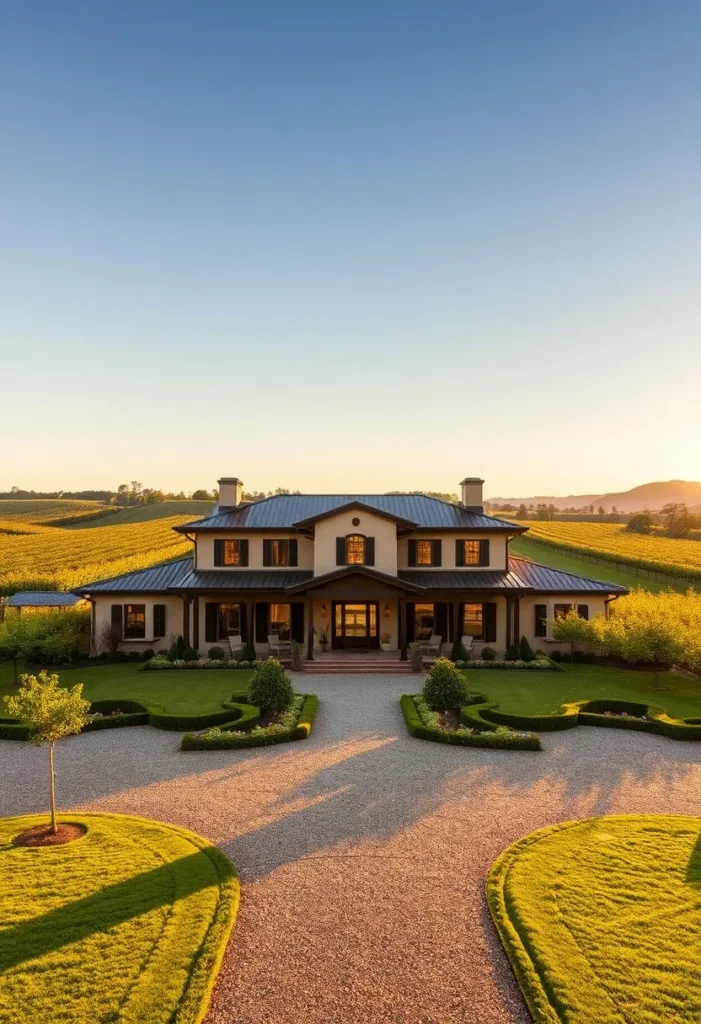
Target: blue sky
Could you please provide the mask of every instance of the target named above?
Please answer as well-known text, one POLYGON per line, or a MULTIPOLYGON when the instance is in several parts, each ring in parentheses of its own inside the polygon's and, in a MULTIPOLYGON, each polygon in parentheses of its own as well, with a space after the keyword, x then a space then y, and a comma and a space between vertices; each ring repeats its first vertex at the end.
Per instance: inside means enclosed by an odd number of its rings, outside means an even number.
POLYGON ((701 263, 701 6, 695 2, 388 2, 322 3, 52 2, 31 1, 0 6, 0 370, 5 441, 0 449, 0 489, 111 486, 133 478, 164 488, 211 486, 220 474, 238 475, 252 488, 296 487, 307 491, 453 489, 464 474, 485 476, 487 494, 573 493, 617 489, 653 479, 700 479, 701 263))

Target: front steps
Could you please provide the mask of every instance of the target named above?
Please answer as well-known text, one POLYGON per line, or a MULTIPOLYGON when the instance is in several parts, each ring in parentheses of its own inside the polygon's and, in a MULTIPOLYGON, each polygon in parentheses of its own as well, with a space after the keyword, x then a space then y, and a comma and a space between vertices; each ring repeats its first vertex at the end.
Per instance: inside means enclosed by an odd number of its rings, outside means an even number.
POLYGON ((305 661, 303 671, 309 674, 329 675, 334 674, 411 674, 411 665, 409 661, 401 661, 396 658, 372 658, 360 656, 349 656, 345 657, 328 657, 305 661))

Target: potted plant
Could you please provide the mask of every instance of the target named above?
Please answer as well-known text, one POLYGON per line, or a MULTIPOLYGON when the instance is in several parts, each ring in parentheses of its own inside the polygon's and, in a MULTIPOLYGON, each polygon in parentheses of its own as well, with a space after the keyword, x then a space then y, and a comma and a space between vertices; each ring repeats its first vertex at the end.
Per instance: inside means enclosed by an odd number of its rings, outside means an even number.
POLYGON ((291 667, 293 671, 303 671, 304 655, 304 645, 296 641, 292 641, 291 646, 291 656, 292 662, 291 667))
POLYGON ((409 643, 408 647, 412 672, 421 672, 423 669, 423 655, 422 644, 416 641, 409 643))
POLYGON ((381 634, 381 641, 380 646, 382 651, 389 651, 392 649, 391 642, 391 635, 388 631, 381 634))
POLYGON ((315 630, 319 643, 319 647, 322 652, 326 652, 328 650, 329 642, 329 627, 327 626, 315 630))

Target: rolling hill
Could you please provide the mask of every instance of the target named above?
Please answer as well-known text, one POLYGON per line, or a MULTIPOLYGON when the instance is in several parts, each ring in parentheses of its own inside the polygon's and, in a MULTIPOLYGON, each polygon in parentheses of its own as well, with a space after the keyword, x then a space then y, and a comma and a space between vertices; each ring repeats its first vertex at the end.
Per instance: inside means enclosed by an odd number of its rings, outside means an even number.
POLYGON ((487 499, 488 503, 493 504, 511 503, 517 505, 522 502, 527 505, 540 503, 553 504, 559 509, 571 507, 579 508, 583 506, 593 504, 597 509, 600 504, 609 510, 615 505, 620 512, 631 512, 641 510, 646 507, 652 511, 660 510, 663 505, 672 502, 686 503, 692 511, 701 512, 701 482, 673 480, 664 482, 654 482, 637 486, 626 491, 560 496, 495 497, 487 499))

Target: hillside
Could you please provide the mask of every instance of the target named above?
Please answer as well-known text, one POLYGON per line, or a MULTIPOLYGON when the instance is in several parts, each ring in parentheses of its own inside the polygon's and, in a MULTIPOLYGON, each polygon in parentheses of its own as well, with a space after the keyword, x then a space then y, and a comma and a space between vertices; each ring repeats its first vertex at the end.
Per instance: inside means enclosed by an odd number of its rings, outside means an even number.
POLYGON ((114 512, 114 508, 99 502, 67 499, 1 499, 0 504, 0 521, 7 522, 13 521, 23 524, 50 525, 61 525, 99 518, 105 518, 114 512))
MULTIPOLYGON (((210 513, 213 507, 213 501, 173 500, 125 508, 119 508, 110 515, 109 521, 110 525, 121 525, 137 523, 144 523, 175 516, 182 517, 184 522, 190 519, 202 518, 210 513)), ((71 528, 97 528, 105 524, 97 520, 71 523, 71 528)))
POLYGON ((626 491, 560 496, 494 497, 486 500, 491 504, 499 504, 508 503, 517 505, 521 503, 536 505, 540 503, 553 504, 559 509, 571 507, 579 508, 586 505, 603 506, 609 511, 614 504, 619 511, 628 512, 637 511, 647 507, 652 511, 658 510, 664 505, 671 502, 685 503, 697 512, 701 512, 701 482, 674 480, 663 482, 654 482, 637 486, 626 491))

